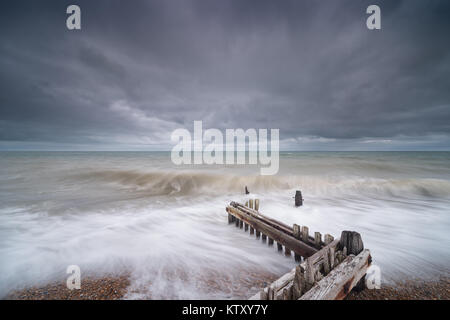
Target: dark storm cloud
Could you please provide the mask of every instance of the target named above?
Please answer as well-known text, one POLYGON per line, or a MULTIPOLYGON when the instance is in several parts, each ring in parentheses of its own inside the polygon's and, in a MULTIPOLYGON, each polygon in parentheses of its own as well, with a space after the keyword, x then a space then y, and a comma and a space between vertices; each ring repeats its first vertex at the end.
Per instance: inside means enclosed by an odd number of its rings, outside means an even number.
POLYGON ((179 127, 191 129, 193 120, 204 120, 204 127, 229 128, 280 128, 283 148, 332 149, 450 149, 450 143, 450 3, 446 1, 260 1, 225 0, 179 1, 9 1, 2 7, 0 54, 0 147, 44 145, 68 148, 75 146, 98 148, 107 145, 117 148, 168 148, 172 130, 179 127), (65 26, 65 7, 74 3, 80 5, 82 12, 82 31, 68 31, 65 26), (379 4, 382 11, 382 31, 369 31, 365 26, 367 5, 379 4))

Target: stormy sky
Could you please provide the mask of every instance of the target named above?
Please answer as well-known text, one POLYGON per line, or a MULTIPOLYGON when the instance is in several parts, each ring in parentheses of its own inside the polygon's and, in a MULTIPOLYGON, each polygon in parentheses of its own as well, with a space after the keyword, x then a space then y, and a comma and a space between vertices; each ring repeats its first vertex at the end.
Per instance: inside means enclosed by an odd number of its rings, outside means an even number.
POLYGON ((202 120, 204 128, 279 128, 282 150, 450 150, 450 1, 422 0, 367 1, 363 0, 167 0, 129 1, 107 0, 38 1, 4 0, 0 9, 0 150, 171 150, 170 134, 178 127, 193 131, 193 120, 202 120), (81 30, 69 31, 66 27, 66 7, 75 3, 81 7, 81 30), (373 3, 381 7, 381 30, 368 30, 366 8, 373 3))

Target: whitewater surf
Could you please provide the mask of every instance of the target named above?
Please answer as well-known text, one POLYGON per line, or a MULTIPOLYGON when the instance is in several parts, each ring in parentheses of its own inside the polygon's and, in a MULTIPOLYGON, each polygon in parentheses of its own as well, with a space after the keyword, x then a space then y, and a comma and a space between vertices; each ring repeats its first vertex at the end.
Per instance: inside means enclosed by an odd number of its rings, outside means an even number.
POLYGON ((125 298, 219 299, 246 298, 257 292, 267 282, 295 267, 295 260, 275 254, 276 249, 261 245, 259 241, 249 241, 249 235, 228 227, 225 206, 231 201, 244 201, 249 197, 260 199, 260 211, 288 224, 308 225, 310 229, 338 236, 342 230, 358 230, 363 236, 365 246, 371 249, 375 263, 381 270, 383 283, 413 276, 425 279, 449 274, 450 180, 450 153, 438 152, 397 153, 367 152, 280 152, 280 172, 273 176, 260 176, 256 166, 174 166, 168 152, 0 152, 0 161, 0 292, 2 296, 15 289, 65 280, 67 265, 79 265, 83 275, 126 274, 131 278, 125 298), (293 198, 296 189, 301 189, 305 200, 302 208, 294 208, 293 198), (243 194, 245 185, 251 191, 250 195, 243 194))

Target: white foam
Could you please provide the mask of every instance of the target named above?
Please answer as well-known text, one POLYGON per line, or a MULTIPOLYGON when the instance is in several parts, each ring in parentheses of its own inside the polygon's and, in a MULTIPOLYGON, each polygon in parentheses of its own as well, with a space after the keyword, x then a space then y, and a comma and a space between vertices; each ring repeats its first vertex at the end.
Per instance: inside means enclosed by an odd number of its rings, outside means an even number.
POLYGON ((32 157, 1 159, 0 177, 9 183, 0 185, 0 296, 12 289, 66 279, 66 266, 73 264, 80 265, 83 274, 130 273, 131 283, 127 298, 245 298, 258 290, 257 280, 283 274, 295 266, 294 261, 277 253, 276 248, 270 248, 227 223, 225 207, 230 201, 244 201, 249 197, 242 194, 245 184, 250 188, 251 197, 260 199, 260 211, 289 224, 307 225, 311 232, 329 233, 338 238, 342 230, 355 230, 361 233, 366 247, 371 249, 375 264, 380 265, 384 281, 406 277, 427 277, 449 272, 450 259, 449 174, 449 166, 438 161, 411 160, 414 165, 405 160, 385 163, 371 159, 315 160, 316 154, 309 157, 289 155, 289 161, 285 160, 279 177, 255 177, 245 168, 217 168, 203 167, 199 170, 174 168, 161 158, 152 159, 142 155, 67 155, 36 159, 32 157), (303 208, 294 208, 292 199, 296 189, 301 189, 305 200, 303 208))

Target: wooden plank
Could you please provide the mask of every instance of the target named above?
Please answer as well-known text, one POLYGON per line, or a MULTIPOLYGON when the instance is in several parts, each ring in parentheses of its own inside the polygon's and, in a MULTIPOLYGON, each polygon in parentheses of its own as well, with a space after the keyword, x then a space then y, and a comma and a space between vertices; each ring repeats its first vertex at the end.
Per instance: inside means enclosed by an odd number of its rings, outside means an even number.
MULTIPOLYGON (((234 207, 254 217, 261 220, 266 223, 281 231, 282 231, 292 236, 294 236, 293 228, 281 222, 266 216, 256 211, 236 202, 232 202, 231 201, 230 206, 234 207)), ((308 235, 307 242, 310 245, 314 245, 314 238, 308 235)))
POLYGON ((292 280, 295 274, 295 269, 292 270, 281 277, 269 285, 278 290, 288 285, 292 280))
POLYGON ((234 215, 239 219, 243 220, 251 226, 283 245, 294 251, 296 253, 304 257, 308 257, 312 255, 318 251, 316 248, 312 247, 305 243, 296 239, 293 237, 277 230, 269 225, 251 216, 244 213, 238 209, 229 206, 226 208, 227 212, 228 212, 234 215))
POLYGON ((231 201, 230 206, 240 210, 254 217, 262 220, 266 223, 271 225, 275 228, 279 230, 283 231, 291 235, 292 235, 292 227, 289 226, 281 222, 263 215, 261 213, 254 210, 236 202, 232 202, 231 201))
POLYGON ((303 295, 300 299, 303 300, 343 300, 346 296, 358 282, 366 273, 370 265, 371 261, 370 251, 366 249, 357 256, 352 255, 347 257, 343 262, 334 269, 324 278, 303 295))

